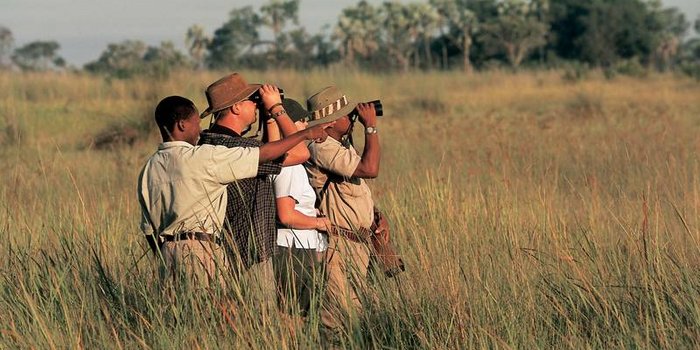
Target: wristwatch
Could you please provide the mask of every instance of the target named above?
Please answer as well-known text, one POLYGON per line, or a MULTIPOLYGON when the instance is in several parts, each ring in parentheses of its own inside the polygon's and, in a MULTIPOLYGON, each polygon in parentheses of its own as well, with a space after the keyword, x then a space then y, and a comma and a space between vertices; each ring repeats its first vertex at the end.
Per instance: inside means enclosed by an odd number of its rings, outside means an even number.
POLYGON ((365 134, 369 135, 372 134, 376 134, 378 131, 379 130, 375 127, 370 126, 365 128, 365 134))

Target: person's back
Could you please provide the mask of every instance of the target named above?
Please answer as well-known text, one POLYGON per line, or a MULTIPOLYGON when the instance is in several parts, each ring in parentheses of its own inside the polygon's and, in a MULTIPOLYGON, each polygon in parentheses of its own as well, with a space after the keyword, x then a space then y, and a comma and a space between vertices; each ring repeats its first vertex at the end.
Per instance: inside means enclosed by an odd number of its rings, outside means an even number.
POLYGON ((224 195, 229 178, 247 178, 256 172, 257 160, 245 162, 235 160, 253 156, 257 152, 257 148, 239 148, 233 149, 208 145, 202 146, 195 146, 183 141, 169 141, 161 144, 157 152, 153 154, 144 167, 139 178, 139 191, 144 201, 154 213, 164 213, 160 215, 152 215, 152 223, 161 234, 173 234, 177 232, 197 232, 218 233, 221 228, 219 218, 224 217, 227 199, 224 195), (236 163, 235 169, 229 165, 236 163))
POLYGON ((257 173, 260 151, 256 148, 231 148, 208 146, 195 146, 201 130, 199 124, 200 119, 196 108, 190 100, 179 96, 171 96, 162 100, 156 108, 155 118, 163 140, 158 149, 148 160, 139 175, 138 196, 142 212, 141 229, 154 252, 161 258, 170 274, 184 273, 191 279, 207 284, 216 279, 223 284, 222 274, 218 270, 225 268, 223 251, 218 244, 226 205, 226 184, 241 178, 252 177, 257 173))

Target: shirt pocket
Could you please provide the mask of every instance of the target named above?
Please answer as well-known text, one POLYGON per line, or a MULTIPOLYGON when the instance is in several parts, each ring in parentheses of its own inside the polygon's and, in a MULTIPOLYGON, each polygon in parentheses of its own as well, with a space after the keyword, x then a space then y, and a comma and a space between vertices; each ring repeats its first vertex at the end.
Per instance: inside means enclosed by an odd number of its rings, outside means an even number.
POLYGON ((362 197, 368 195, 366 188, 359 178, 349 179, 349 181, 344 181, 335 183, 337 190, 343 197, 350 198, 355 198, 362 197), (351 180, 360 180, 358 181, 353 181, 351 180))

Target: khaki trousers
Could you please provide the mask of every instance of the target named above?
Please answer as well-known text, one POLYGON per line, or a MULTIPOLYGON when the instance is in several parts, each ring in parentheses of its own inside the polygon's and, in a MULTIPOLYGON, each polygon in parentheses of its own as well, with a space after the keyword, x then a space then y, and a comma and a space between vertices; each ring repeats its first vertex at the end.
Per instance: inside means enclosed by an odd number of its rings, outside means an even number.
POLYGON ((178 240, 180 241, 164 242, 161 246, 161 252, 165 266, 164 274, 168 274, 174 278, 179 277, 185 277, 197 286, 209 286, 218 281, 220 286, 225 287, 225 280, 222 274, 228 269, 223 249, 220 246, 210 242, 194 240, 178 240))
POLYGON ((362 312, 362 307, 360 296, 366 288, 366 281, 369 262, 369 250, 366 244, 356 242, 334 235, 329 235, 329 246, 324 256, 325 264, 326 283, 321 312, 321 323, 327 328, 337 330, 344 326, 349 318, 355 317, 362 312))

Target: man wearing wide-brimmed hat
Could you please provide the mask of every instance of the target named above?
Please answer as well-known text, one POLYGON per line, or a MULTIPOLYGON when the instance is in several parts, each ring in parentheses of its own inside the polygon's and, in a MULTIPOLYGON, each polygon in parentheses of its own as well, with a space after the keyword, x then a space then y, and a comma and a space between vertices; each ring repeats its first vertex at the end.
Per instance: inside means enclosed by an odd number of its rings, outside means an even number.
POLYGON ((155 110, 155 120, 163 140, 158 149, 148 160, 139 175, 138 196, 142 213, 140 227, 153 251, 165 263, 170 273, 183 272, 205 284, 209 284, 212 279, 224 283, 220 270, 225 268, 223 251, 219 248, 227 200, 226 185, 234 181, 255 176, 258 172, 258 165, 279 157, 295 145, 306 139, 323 138, 325 131, 317 130, 304 134, 295 134, 275 144, 268 144, 259 148, 242 147, 228 148, 209 145, 195 146, 201 130, 199 113, 191 100, 178 96, 169 96, 160 101, 155 110))
POLYGON ((374 220, 374 204, 371 192, 364 180, 378 176, 380 157, 380 151, 376 112, 373 104, 362 103, 356 104, 335 87, 331 86, 324 89, 308 98, 307 102, 313 121, 335 121, 335 125, 327 130, 329 136, 323 143, 313 143, 309 145, 311 157, 306 164, 312 186, 316 191, 320 201, 318 207, 322 215, 327 216, 333 225, 342 228, 347 234, 340 235, 334 234, 329 235, 329 246, 325 254, 327 276, 326 293, 321 318, 323 325, 329 330, 337 330, 344 326, 343 321, 348 316, 362 311, 358 293, 366 277, 369 261, 370 252, 365 240, 350 233, 371 227, 374 220), (357 152, 349 140, 356 117, 364 127, 365 143, 362 155, 357 152))
MULTIPOLYGON (((279 174, 282 166, 302 163, 308 156, 308 151, 303 143, 299 143, 287 156, 260 165, 255 177, 238 181, 228 187, 228 203, 226 212, 228 236, 224 243, 235 273, 253 288, 253 295, 267 301, 274 300, 274 275, 271 259, 276 250, 275 199, 270 175, 279 174)), ((261 118, 268 117, 276 121, 285 136, 293 135, 297 130, 284 109, 278 88, 272 85, 247 84, 241 74, 235 73, 226 76, 211 84, 205 91, 209 106, 201 116, 214 115, 214 122, 213 126, 201 134, 200 144, 222 145, 228 147, 260 147, 264 144, 257 139, 242 137, 256 121, 258 110, 261 118)))

